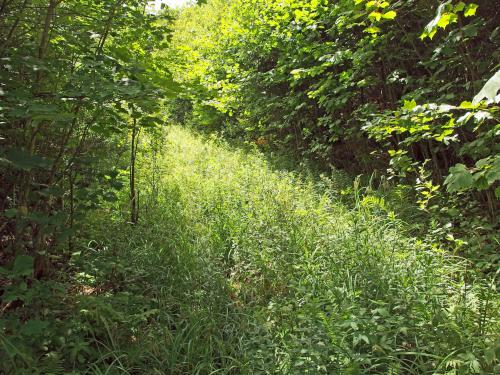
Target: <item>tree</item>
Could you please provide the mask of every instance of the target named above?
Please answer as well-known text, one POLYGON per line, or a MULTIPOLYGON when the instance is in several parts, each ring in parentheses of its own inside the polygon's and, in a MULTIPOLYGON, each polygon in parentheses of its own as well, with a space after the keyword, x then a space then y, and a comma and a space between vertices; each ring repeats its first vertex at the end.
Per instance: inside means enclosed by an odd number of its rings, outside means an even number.
MULTIPOLYGON (((173 95, 176 89, 165 66, 155 55, 155 50, 166 41, 170 16, 167 12, 157 15, 148 13, 146 0, 95 1, 91 0, 73 1, 13 1, 3 1, 1 8, 0 49, 2 53, 0 97, 0 159, 2 166, 0 197, 2 214, 1 226, 3 247, 10 250, 10 259, 22 255, 35 257, 35 275, 40 277, 48 273, 48 254, 62 241, 69 238, 70 250, 77 223, 88 209, 99 205, 99 201, 113 199, 113 190, 120 186, 116 171, 121 165, 108 156, 109 152, 124 154, 123 140, 128 136, 131 121, 136 122, 137 118, 131 115, 130 107, 143 118, 157 113, 163 97, 173 95)), ((144 125, 139 121, 135 131, 144 125)))

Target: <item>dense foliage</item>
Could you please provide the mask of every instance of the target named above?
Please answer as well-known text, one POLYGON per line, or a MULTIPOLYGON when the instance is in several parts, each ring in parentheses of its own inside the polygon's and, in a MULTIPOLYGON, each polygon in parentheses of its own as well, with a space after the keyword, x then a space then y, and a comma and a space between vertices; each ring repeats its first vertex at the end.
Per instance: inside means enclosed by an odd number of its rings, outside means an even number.
POLYGON ((497 212, 500 193, 499 115, 500 89, 498 7, 495 1, 361 0, 198 0, 177 11, 164 7, 155 11, 148 0, 0 0, 0 374, 23 374, 495 374, 500 368, 497 212))
POLYGON ((1 154, 2 169, 0 196, 0 208, 5 214, 1 223, 2 245, 12 252, 4 257, 23 254, 35 259, 36 273, 41 275, 49 272, 45 263, 54 244, 71 238, 76 228, 75 224, 86 210, 101 201, 114 199, 112 189, 120 184, 117 180, 118 168, 123 161, 120 157, 127 149, 127 132, 159 122, 154 116, 171 81, 161 62, 152 55, 165 38, 165 20, 146 12, 146 1, 119 1, 115 2, 83 1, 63 2, 52 0, 48 2, 4 1, 0 10, 2 22, 0 32, 2 55, 0 96, 1 154), (110 152, 114 152, 112 157, 105 157, 110 152))
POLYGON ((497 262, 495 232, 498 228, 496 213, 498 208, 500 169, 498 138, 499 41, 498 8, 495 1, 470 2, 458 1, 326 1, 287 1, 275 0, 235 1, 213 0, 202 7, 186 9, 177 22, 173 42, 177 58, 176 78, 190 89, 190 94, 177 104, 177 113, 191 114, 192 122, 221 130, 226 134, 245 138, 259 144, 277 146, 324 165, 342 168, 351 173, 371 173, 378 171, 401 184, 413 186, 416 203, 428 213, 429 226, 452 238, 458 235, 471 244, 468 255, 488 258, 486 263, 497 262), (460 221, 458 212, 469 218, 467 223, 460 221))
MULTIPOLYGON (((22 306, 27 311, 43 311, 55 302, 48 297, 61 293, 61 285, 41 284, 38 280, 52 277, 61 270, 67 270, 71 254, 77 251, 76 242, 87 214, 107 201, 116 200, 116 191, 124 184, 121 176, 126 170, 129 157, 132 171, 137 133, 161 121, 157 114, 163 98, 172 94, 175 87, 162 61, 154 55, 163 45, 168 34, 169 16, 150 14, 146 0, 95 1, 79 0, 62 1, 58 0, 4 0, 0 4, 0 210, 0 292, 3 314, 22 306)), ((32 345, 48 324, 40 320, 28 320, 23 326, 19 325, 30 316, 21 314, 21 319, 1 320, 1 372, 11 373, 21 363, 28 363, 35 358, 32 345), (4 332, 14 334, 14 341, 4 341, 4 332), (5 356, 7 351, 11 355, 12 363, 5 356), (34 336, 26 342, 22 340, 34 336)), ((50 347, 67 347, 67 342, 44 341, 36 345, 50 347)), ((134 178, 131 172, 131 205, 135 206, 134 178)))

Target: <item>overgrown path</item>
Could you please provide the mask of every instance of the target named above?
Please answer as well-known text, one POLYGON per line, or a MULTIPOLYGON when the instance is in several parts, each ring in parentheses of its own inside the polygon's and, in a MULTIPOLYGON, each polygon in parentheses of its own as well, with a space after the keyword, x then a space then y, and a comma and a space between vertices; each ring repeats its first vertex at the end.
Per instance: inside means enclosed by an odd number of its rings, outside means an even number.
POLYGON ((116 291, 113 295, 92 297, 90 311, 115 322, 107 328, 102 363, 96 364, 129 373, 196 374, 335 374, 354 373, 407 374, 445 373, 454 367, 474 370, 480 366, 488 367, 485 357, 494 333, 494 306, 477 303, 477 294, 489 293, 485 285, 471 278, 464 282, 465 263, 404 235, 404 225, 374 196, 357 197, 355 207, 347 208, 331 194, 324 193, 318 183, 287 172, 273 170, 261 156, 232 149, 216 141, 196 137, 188 131, 173 126, 169 131, 162 156, 156 159, 150 154, 144 154, 139 164, 144 210, 139 224, 131 229, 120 224, 107 225, 102 242, 109 244, 95 263, 98 270, 114 256, 113 268, 100 276, 113 281, 116 291))

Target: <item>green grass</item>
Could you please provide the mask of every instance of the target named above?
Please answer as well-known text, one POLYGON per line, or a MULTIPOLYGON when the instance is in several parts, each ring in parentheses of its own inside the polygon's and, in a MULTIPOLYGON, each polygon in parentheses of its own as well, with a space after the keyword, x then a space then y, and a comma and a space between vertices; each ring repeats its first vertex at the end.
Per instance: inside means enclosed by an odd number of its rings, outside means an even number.
MULTIPOLYGON (((470 265, 440 249, 405 236, 405 224, 385 208, 383 201, 374 196, 355 196, 356 207, 348 209, 335 197, 322 190, 315 181, 287 172, 275 171, 261 155, 237 151, 215 140, 208 141, 179 128, 171 128, 168 134, 161 169, 161 194, 149 218, 143 217, 143 225, 156 227, 158 233, 147 238, 165 237, 171 254, 177 255, 176 272, 189 277, 187 283, 164 281, 164 287, 170 286, 168 296, 182 291, 186 297, 177 303, 196 316, 195 321, 206 319, 210 323, 195 324, 188 336, 193 339, 201 336, 207 339, 205 357, 200 356, 204 368, 219 372, 266 373, 445 373, 456 368, 463 373, 474 372, 477 365, 490 370, 484 352, 492 343, 498 300, 488 288, 467 269, 470 265), (219 356, 228 361, 221 365, 219 356)), ((158 257, 147 269, 163 263, 155 245, 148 251, 139 250, 138 257, 158 257)), ((144 158, 142 170, 148 170, 148 158, 144 158)), ((184 358, 185 363, 194 366, 197 362, 184 358)))
POLYGON ((80 284, 91 288, 92 293, 76 293, 71 303, 73 330, 65 345, 53 345, 36 362, 37 367, 74 369, 75 373, 104 374, 453 374, 494 373, 498 354, 498 296, 488 282, 479 278, 470 264, 437 247, 408 236, 406 224, 386 208, 383 199, 364 193, 355 185, 352 207, 347 207, 329 190, 313 178, 276 170, 258 153, 238 151, 217 140, 198 137, 178 127, 170 127, 159 160, 153 163, 152 154, 147 152, 141 156, 140 165, 142 207, 140 222, 136 227, 125 224, 120 212, 115 210, 113 216, 103 211, 90 222, 90 235, 94 240, 75 262, 80 284))

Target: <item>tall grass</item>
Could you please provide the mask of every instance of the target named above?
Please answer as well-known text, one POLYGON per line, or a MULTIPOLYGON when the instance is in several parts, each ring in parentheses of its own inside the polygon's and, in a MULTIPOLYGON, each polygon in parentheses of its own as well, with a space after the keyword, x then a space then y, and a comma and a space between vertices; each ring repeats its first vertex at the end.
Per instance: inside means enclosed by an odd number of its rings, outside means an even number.
MULTIPOLYGON (((477 276, 470 264, 437 247, 409 237, 405 232, 406 225, 385 207, 383 199, 366 194, 355 184, 354 207, 346 208, 331 192, 322 190, 314 180, 293 173, 276 170, 258 153, 238 151, 217 140, 198 137, 178 127, 171 127, 168 132, 160 158, 152 164, 152 154, 145 152, 140 161, 143 214, 137 227, 126 227, 118 221, 95 235, 110 247, 102 254, 116 254, 124 266, 119 292, 147 298, 150 312, 136 311, 140 323, 125 320, 118 327, 129 324, 136 329, 125 338, 112 332, 102 339, 102 358, 94 364, 95 373, 219 374, 450 374, 495 373, 499 301, 492 285, 477 276)), ((116 304, 116 296, 109 300, 116 304)))

